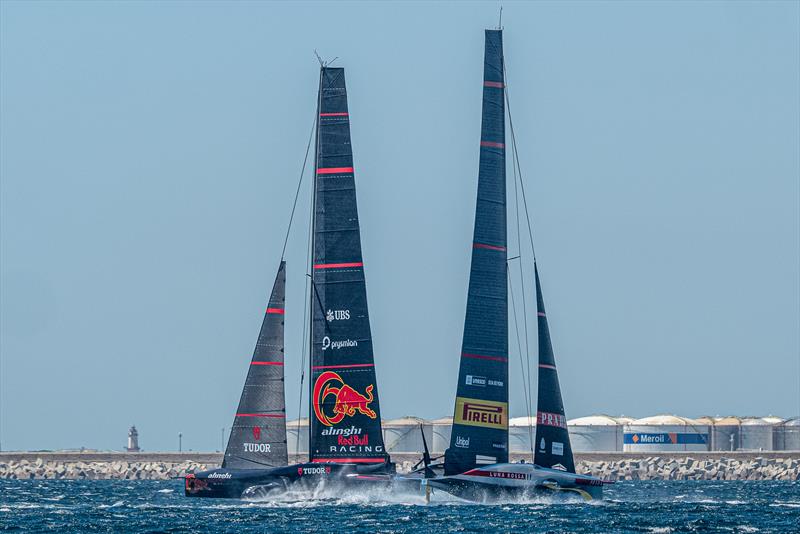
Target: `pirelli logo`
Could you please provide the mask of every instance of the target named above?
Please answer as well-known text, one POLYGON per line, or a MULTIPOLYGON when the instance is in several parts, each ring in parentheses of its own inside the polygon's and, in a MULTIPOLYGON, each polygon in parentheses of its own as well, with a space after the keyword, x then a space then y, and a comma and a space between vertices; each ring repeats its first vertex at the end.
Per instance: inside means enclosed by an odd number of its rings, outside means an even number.
POLYGON ((457 397, 454 423, 459 424, 498 429, 505 430, 508 426, 507 407, 507 403, 478 399, 474 399, 462 397, 457 397))

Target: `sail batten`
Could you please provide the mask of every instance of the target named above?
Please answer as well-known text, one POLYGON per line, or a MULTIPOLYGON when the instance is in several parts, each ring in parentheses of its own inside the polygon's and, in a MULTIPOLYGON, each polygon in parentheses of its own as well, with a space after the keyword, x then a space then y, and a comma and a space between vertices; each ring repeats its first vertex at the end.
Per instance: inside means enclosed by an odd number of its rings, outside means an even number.
POLYGON ((322 67, 321 72, 315 177, 311 311, 310 462, 379 463, 388 461, 383 441, 364 273, 354 176, 355 172, 350 135, 350 122, 344 72, 341 68, 322 67))
POLYGON ((285 417, 284 362, 285 261, 281 261, 265 313, 229 438, 222 464, 223 468, 258 469, 271 466, 284 466, 288 464, 285 417))
POLYGON ((538 266, 534 262, 534 270, 537 299, 537 318, 539 351, 538 370, 538 390, 534 463, 539 466, 560 469, 573 473, 575 469, 563 403, 545 309, 538 270, 538 266))
POLYGON ((481 464, 508 461, 508 325, 506 201, 505 147, 505 115, 502 40, 501 30, 486 30, 481 137, 479 141, 480 158, 470 276, 451 442, 445 456, 445 475, 462 473, 481 464))

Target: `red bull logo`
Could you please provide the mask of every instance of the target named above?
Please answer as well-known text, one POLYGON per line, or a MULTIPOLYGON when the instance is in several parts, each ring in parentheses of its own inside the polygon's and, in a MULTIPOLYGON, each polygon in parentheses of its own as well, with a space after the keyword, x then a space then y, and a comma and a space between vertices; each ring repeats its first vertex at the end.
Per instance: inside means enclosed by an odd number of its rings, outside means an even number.
POLYGON ((259 441, 261 436, 261 428, 257 426, 252 428, 252 430, 253 438, 257 441, 259 441))
POLYGON ((371 384, 367 386, 363 395, 345 383, 339 374, 331 371, 324 371, 316 380, 313 394, 315 415, 320 422, 327 426, 335 425, 342 421, 345 416, 352 417, 358 412, 372 419, 378 418, 376 412, 368 407, 374 399, 372 392, 375 386, 371 384), (331 415, 325 413, 323 407, 328 396, 333 396, 334 400, 331 415))

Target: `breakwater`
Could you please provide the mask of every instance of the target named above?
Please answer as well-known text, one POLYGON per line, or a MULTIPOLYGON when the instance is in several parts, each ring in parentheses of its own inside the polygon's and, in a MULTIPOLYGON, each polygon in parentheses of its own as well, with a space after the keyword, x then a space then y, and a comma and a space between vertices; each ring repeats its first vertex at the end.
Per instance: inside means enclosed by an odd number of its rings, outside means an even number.
MULTIPOLYGON (((682 453, 678 454, 608 453, 575 454, 577 472, 612 480, 800 480, 800 452, 730 452, 726 453, 682 453)), ((125 453, 103 452, 0 452, 0 479, 167 479, 184 476, 189 473, 219 466, 223 455, 216 453, 125 453)), ((393 458, 400 472, 408 472, 419 458, 416 454, 395 454, 393 458)), ((305 456, 290 457, 291 464, 306 460, 305 456)), ((512 455, 514 462, 525 457, 521 455, 512 455)))

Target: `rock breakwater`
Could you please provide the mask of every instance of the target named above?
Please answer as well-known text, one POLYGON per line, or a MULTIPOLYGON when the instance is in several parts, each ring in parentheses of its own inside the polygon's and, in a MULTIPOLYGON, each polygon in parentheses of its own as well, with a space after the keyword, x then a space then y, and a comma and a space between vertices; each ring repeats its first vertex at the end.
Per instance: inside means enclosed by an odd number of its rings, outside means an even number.
MULTIPOLYGON (((609 455, 598 454, 576 455, 576 471, 610 480, 800 480, 800 452, 785 454, 740 454, 723 455, 699 454, 650 456, 617 454, 609 455)), ((117 453, 0 453, 0 479, 135 479, 164 480, 219 466, 221 454, 187 454, 169 453, 125 454, 117 453)), ((399 455, 392 455, 400 472, 408 472, 418 459, 416 455, 399 455)), ((305 457, 290 458, 291 463, 305 461, 305 457)))

